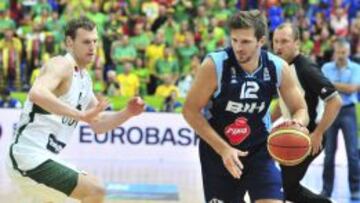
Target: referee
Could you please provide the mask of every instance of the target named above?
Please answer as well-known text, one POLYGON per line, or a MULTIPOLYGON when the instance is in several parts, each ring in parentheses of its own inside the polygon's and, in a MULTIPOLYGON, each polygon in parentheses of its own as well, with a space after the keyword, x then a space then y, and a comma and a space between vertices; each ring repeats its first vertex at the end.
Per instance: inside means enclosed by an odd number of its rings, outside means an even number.
MULTIPOLYGON (((309 165, 321 152, 324 141, 323 136, 325 132, 335 119, 341 106, 341 99, 333 84, 327 78, 323 76, 318 66, 309 59, 301 54, 299 50, 300 45, 299 30, 291 24, 285 23, 276 28, 273 37, 273 46, 276 53, 290 64, 298 79, 298 83, 302 88, 303 92, 308 108, 308 112, 310 120, 308 128, 311 133, 312 145, 312 152, 303 162, 295 166, 281 166, 282 176, 285 195, 286 200, 298 203, 330 203, 331 201, 325 197, 316 194, 300 184, 301 179, 303 178, 309 165), (319 97, 323 100, 325 105, 323 115, 317 123, 318 112, 317 114, 317 107, 319 103, 319 97)), ((281 98, 279 104, 275 109, 272 115, 272 120, 274 121, 283 115, 286 119, 286 108, 282 107, 281 98)))

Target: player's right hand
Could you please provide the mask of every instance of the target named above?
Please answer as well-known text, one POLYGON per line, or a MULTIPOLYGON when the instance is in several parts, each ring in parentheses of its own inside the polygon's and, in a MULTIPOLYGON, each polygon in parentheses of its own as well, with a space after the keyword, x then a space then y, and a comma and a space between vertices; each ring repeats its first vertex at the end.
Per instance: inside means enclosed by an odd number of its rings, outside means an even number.
POLYGON ((228 147, 222 151, 221 154, 221 155, 223 162, 224 165, 231 175, 235 178, 240 179, 241 175, 242 175, 243 165, 240 160, 239 157, 239 156, 243 157, 247 155, 248 153, 249 152, 244 152, 239 150, 232 147, 228 147))
POLYGON ((79 116, 79 120, 89 123, 95 122, 98 120, 99 116, 99 114, 107 108, 109 104, 108 100, 104 98, 98 98, 98 104, 93 107, 84 111, 81 111, 79 116))

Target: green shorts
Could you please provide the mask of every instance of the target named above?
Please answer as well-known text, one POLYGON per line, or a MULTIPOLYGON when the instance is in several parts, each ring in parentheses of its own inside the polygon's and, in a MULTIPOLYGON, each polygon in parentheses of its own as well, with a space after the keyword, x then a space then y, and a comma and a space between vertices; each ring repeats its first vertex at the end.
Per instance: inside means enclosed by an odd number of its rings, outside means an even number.
POLYGON ((46 201, 59 202, 63 202, 73 191, 77 185, 78 179, 81 172, 61 161, 56 161, 52 159, 49 159, 41 164, 35 168, 30 170, 24 171, 14 168, 13 159, 11 159, 7 167, 11 178, 20 188, 26 195, 30 195, 41 199, 46 201))

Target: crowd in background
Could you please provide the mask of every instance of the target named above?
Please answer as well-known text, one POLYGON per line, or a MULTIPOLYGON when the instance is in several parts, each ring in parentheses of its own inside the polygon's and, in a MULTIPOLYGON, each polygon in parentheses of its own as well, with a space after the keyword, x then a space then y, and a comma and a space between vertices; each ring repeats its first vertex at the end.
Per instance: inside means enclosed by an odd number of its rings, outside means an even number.
MULTIPOLYGON (((169 104, 164 111, 171 111, 181 105, 176 99, 186 96, 194 77, 196 71, 206 53, 219 49, 228 45, 226 22, 229 15, 237 10, 245 10, 256 8, 266 12, 269 20, 270 37, 273 30, 282 22, 289 21, 298 26, 301 33, 301 51, 316 61, 320 66, 332 60, 333 44, 335 37, 347 37, 351 44, 351 56, 354 61, 360 62, 360 1, 356 0, 220 0, 61 0, 1 0, 0 5, 0 88, 12 91, 27 91, 39 73, 40 68, 50 57, 65 53, 64 38, 63 32, 66 21, 73 17, 84 15, 96 22, 100 39, 96 59, 89 69, 94 79, 94 88, 95 92, 109 96, 119 96, 130 97, 136 95, 153 95, 164 98, 169 104)), ((269 42, 268 48, 272 48, 269 42)))

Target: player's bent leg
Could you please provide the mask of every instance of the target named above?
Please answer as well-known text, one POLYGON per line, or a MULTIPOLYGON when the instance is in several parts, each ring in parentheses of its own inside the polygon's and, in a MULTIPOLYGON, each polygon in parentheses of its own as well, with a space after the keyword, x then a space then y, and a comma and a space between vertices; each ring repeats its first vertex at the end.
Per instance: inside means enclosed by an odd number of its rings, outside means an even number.
POLYGON ((101 182, 94 176, 87 174, 79 174, 78 178, 78 182, 74 190, 73 191, 70 196, 73 198, 80 200, 84 203, 99 203, 103 202, 106 194, 105 189, 105 188, 101 182))
POLYGON ((20 169, 16 169, 11 165, 7 164, 7 169, 9 176, 12 180, 21 190, 26 196, 34 198, 39 201, 44 202, 48 202, 57 203, 64 202, 69 196, 76 186, 79 173, 78 171, 60 162, 49 159, 33 169, 25 171, 21 171, 20 169))
POLYGON ((253 170, 248 171, 250 172, 247 182, 248 182, 248 190, 250 198, 252 202, 283 202, 284 197, 283 193, 281 175, 279 169, 276 168, 275 163, 271 160, 262 160, 263 162, 258 165, 253 167, 253 170), (260 169, 262 170, 255 170, 260 169))

